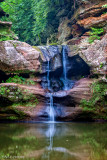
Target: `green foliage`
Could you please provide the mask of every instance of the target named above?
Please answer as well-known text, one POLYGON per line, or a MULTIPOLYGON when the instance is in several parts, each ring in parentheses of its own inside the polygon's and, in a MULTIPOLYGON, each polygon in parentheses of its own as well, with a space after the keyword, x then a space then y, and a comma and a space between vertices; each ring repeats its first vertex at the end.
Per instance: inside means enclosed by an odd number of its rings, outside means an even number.
POLYGON ((15 116, 11 116, 6 119, 13 120, 17 120, 19 118, 15 116))
POLYGON ((20 76, 16 75, 14 77, 10 77, 7 81, 6 79, 6 83, 15 83, 27 85, 35 85, 35 82, 34 81, 30 79, 26 79, 20 76))
POLYGON ((5 41, 12 40, 14 39, 9 36, 0 36, 0 41, 5 41))
POLYGON ((95 39, 96 41, 96 39, 100 40, 100 36, 103 34, 104 30, 103 28, 91 28, 90 36, 89 39, 89 43, 93 43, 95 39))
POLYGON ((1 28, 0 26, 0 41, 13 40, 14 34, 14 33, 9 31, 9 30, 5 28, 1 28))
POLYGON ((103 68, 104 64, 102 63, 100 63, 100 68, 103 68))
MULTIPOLYGON (((5 16, 5 20, 14 22, 13 23, 13 32, 14 30, 16 34, 17 33, 21 41, 25 41, 31 44, 35 44, 36 43, 36 39, 39 39, 39 43, 41 39, 39 35, 43 32, 46 26, 46 20, 47 14, 49 10, 48 8, 50 0, 47 1, 43 0, 23 0, 17 0, 19 1, 13 0, 4 0, 6 1, 2 3, 2 7, 4 11, 10 15, 9 18, 6 18, 5 16)), ((4 16, 2 19, 4 20, 4 16)))
POLYGON ((105 107, 107 104, 106 96, 107 90, 107 84, 105 82, 99 81, 100 82, 96 82, 92 84, 91 88, 92 92, 92 96, 90 100, 88 101, 84 99, 81 101, 81 105, 79 106, 84 107, 82 108, 86 111, 92 111, 103 112, 105 107))
POLYGON ((10 86, 11 87, 6 86, 8 87, 4 86, 1 86, 0 89, 0 94, 1 96, 6 98, 13 102, 16 102, 12 105, 15 106, 21 106, 19 105, 24 106, 26 106, 35 107, 39 102, 37 98, 30 92, 29 91, 29 90, 19 88, 15 88, 14 86, 14 88, 10 86))
POLYGON ((64 0, 41 0, 17 0, 6 0, 0 4, 4 11, 9 14, 9 17, 2 17, 2 20, 8 21, 12 21, 13 25, 12 26, 13 31, 18 35, 19 39, 19 40, 24 41, 32 45, 35 45, 40 44, 45 42, 46 44, 47 39, 50 35, 50 33, 54 33, 58 31, 57 30, 59 24, 59 20, 57 16, 56 16, 60 8, 66 4, 64 0), (52 21, 56 18, 55 23, 54 21, 54 25, 52 21), (51 28, 50 30, 49 32, 49 27, 51 28))
POLYGON ((39 102, 37 98, 35 98, 34 101, 29 102, 25 102, 15 103, 11 106, 15 108, 21 106, 28 107, 35 108, 37 104, 38 106, 39 102))
MULTIPOLYGON (((19 102, 20 100, 20 103, 25 103, 23 104, 27 106, 27 104, 30 105, 28 104, 29 100, 32 104, 35 104, 35 106, 39 103, 37 98, 28 90, 16 87, 8 86, 1 86, 0 89, 0 95, 3 97, 8 98, 10 101, 15 102, 19 102)), ((5 82, 8 83, 16 83, 26 85, 35 85, 35 82, 31 80, 27 79, 29 80, 24 79, 26 78, 20 77, 17 75, 13 77, 11 77, 5 82)), ((31 104, 30 106, 32 106, 31 104)))
POLYGON ((106 8, 107 8, 107 4, 106 4, 101 7, 106 8))
POLYGON ((5 95, 7 90, 8 93, 10 91, 8 90, 7 89, 5 86, 1 86, 0 89, 0 95, 5 95))
POLYGON ((33 80, 27 79, 25 83, 28 85, 35 85, 35 82, 33 80))
POLYGON ((20 77, 17 75, 13 76, 15 77, 10 77, 7 81, 6 79, 6 83, 13 83, 24 84, 25 80, 25 78, 21 77, 20 77))
POLYGON ((49 45, 57 46, 59 44, 57 43, 50 43, 49 45))

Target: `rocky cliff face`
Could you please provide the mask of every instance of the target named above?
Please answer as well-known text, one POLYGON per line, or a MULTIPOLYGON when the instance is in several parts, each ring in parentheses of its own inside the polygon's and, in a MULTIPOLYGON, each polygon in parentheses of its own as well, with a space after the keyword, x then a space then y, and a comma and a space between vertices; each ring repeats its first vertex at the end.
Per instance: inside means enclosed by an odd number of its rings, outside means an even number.
POLYGON ((87 37, 84 37, 86 38, 80 40, 79 44, 69 45, 70 49, 69 56, 71 57, 76 54, 77 54, 89 65, 91 70, 91 74, 97 74, 99 78, 100 77, 103 77, 104 79, 104 76, 106 81, 107 69, 107 39, 106 41, 107 37, 107 34, 105 34, 103 38, 101 39, 103 40, 95 40, 94 43, 90 44, 89 43, 87 37))
MULTIPOLYGON (((67 52, 67 64, 66 68, 67 75, 66 75, 69 80, 76 80, 76 82, 72 89, 70 87, 68 91, 63 91, 63 85, 62 81, 63 75, 63 47, 65 47, 61 45, 49 46, 41 46, 33 47, 26 43, 15 40, 4 41, 0 42, 0 75, 3 75, 3 78, 0 77, 0 81, 5 80, 11 76, 11 77, 16 74, 24 76, 33 80, 37 84, 29 86, 25 84, 5 83, 0 84, 0 88, 5 87, 6 93, 3 97, 3 89, 0 96, 0 100, 4 105, 8 105, 6 108, 0 108, 0 115, 1 119, 5 119, 7 117, 14 116, 18 119, 21 119, 19 112, 23 112, 25 114, 24 119, 42 120, 47 118, 49 110, 49 104, 47 107, 47 102, 49 102, 49 91, 47 83, 49 76, 51 85, 53 99, 55 104, 56 113, 56 118, 62 120, 77 120, 83 112, 83 111, 79 106, 82 99, 90 100, 92 93, 90 87, 96 79, 91 79, 92 76, 102 79, 106 82, 107 68, 107 36, 106 32, 107 18, 107 8, 102 6, 106 4, 106 1, 99 0, 95 2, 93 0, 89 1, 77 1, 80 6, 75 12, 73 9, 73 13, 65 14, 65 10, 58 15, 61 16, 59 28, 57 37, 59 43, 68 46, 65 52, 67 52), (96 40, 91 44, 89 41, 89 32, 91 28, 96 26, 104 30, 100 36, 100 40, 96 40), (36 103, 33 108, 28 103, 27 109, 25 104, 32 101, 36 103), (15 110, 13 104, 19 103, 21 100, 25 105, 17 104, 16 108, 15 110), (35 102, 35 98, 38 98, 39 104, 35 102), (87 76, 89 78, 82 78, 87 76), (31 95, 33 96, 31 99, 31 95)), ((11 29, 11 23, 1 22, 1 25, 8 25, 11 29)), ((82 118, 86 120, 88 118, 82 114, 82 118)))
POLYGON ((69 57, 70 56, 77 55, 77 54, 90 66, 92 75, 93 74, 96 74, 103 77, 103 78, 106 77, 107 71, 106 73, 107 63, 107 46, 106 40, 107 36, 106 34, 107 28, 107 9, 106 5, 105 7, 103 6, 107 4, 106 3, 106 1, 98 0, 100 1, 92 1, 94 0, 88 1, 80 1, 79 3, 79 7, 75 11, 71 18, 68 18, 66 15, 61 21, 58 30, 58 37, 59 43, 62 43, 66 45, 69 45, 70 49, 69 57), (92 34, 91 28, 98 28, 103 30, 103 33, 98 35, 97 34, 98 31, 96 31, 96 35, 95 35, 92 37, 97 36, 98 39, 101 39, 99 40, 95 40, 94 43, 90 44, 89 39, 92 34))
MULTIPOLYGON (((74 13, 70 19, 67 17, 65 17, 62 19, 58 29, 58 37, 59 43, 62 43, 68 40, 73 39, 78 41, 78 38, 85 34, 85 33, 91 29, 91 27, 100 27, 104 28, 105 31, 107 28, 107 9, 106 7, 102 7, 106 4, 106 1, 99 0, 101 1, 87 1, 81 2, 78 9, 76 9, 74 13)), ((68 43, 70 43, 69 41, 68 43)), ((72 44, 72 41, 71 42, 72 44)))
MULTIPOLYGON (((61 76, 62 68, 62 46, 41 46, 34 48, 27 44, 23 42, 15 41, 7 41, 1 42, 0 49, 0 70, 5 73, 10 73, 10 76, 12 76, 11 74, 29 73, 30 76, 33 73, 34 78, 32 80, 36 82, 36 85, 31 86, 14 84, 12 83, 2 83, 0 87, 6 87, 9 92, 3 96, 1 95, 0 99, 4 102, 11 104, 15 103, 19 103, 20 101, 24 101, 23 93, 27 96, 25 102, 33 101, 29 99, 31 93, 34 97, 38 98, 39 104, 35 105, 32 109, 30 106, 26 109, 26 105, 17 105, 16 109, 20 112, 21 110, 26 115, 25 119, 40 120, 47 119, 48 115, 47 113, 49 110, 49 106, 47 106, 47 101, 49 101, 49 97, 47 95, 48 89, 42 88, 41 83, 47 83, 47 78, 44 82, 44 73, 46 78, 47 74, 47 70, 46 66, 48 61, 51 62, 52 76, 52 81, 50 78, 50 81, 54 87, 59 88, 61 84, 57 84, 61 81, 57 78, 61 76), (16 91, 19 89, 20 93, 16 91), (57 70, 59 67, 59 71, 57 70), (39 73, 39 75, 35 74, 39 73)), ((100 40, 96 40, 93 44, 89 44, 86 40, 82 39, 78 45, 69 45, 69 49, 68 56, 69 66, 67 69, 67 77, 77 80, 79 75, 79 79, 86 75, 90 75, 90 67, 93 74, 106 75, 106 46, 107 46, 106 42, 107 34, 100 40)), ((89 100, 91 96, 91 92, 90 87, 94 80, 89 78, 85 79, 82 79, 76 82, 73 88, 67 91, 53 92, 54 102, 56 105, 56 118, 62 120, 77 120, 83 112, 83 111, 79 106, 81 100, 84 99, 89 100)), ((8 107, 5 111, 1 109, 0 111, 2 120, 5 116, 10 117, 11 115, 16 116, 16 112, 13 114, 14 107, 8 107)), ((85 116, 82 117, 86 118, 85 116)), ((51 74, 50 77, 51 79, 51 74)), ((105 81, 105 76, 104 79, 105 81)))

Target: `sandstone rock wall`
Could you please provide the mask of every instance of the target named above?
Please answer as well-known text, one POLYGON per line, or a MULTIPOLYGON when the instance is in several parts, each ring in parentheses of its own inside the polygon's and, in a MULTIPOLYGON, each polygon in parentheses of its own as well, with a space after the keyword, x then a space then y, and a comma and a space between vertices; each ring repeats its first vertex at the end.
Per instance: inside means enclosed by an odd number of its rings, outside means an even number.
POLYGON ((106 81, 107 69, 107 34, 105 34, 103 38, 101 39, 103 40, 95 40, 94 43, 90 44, 89 43, 87 37, 84 38, 80 40, 79 44, 73 45, 69 45, 70 50, 69 55, 71 57, 75 55, 79 55, 90 67, 91 69, 91 73, 94 74, 99 74, 97 75, 104 77, 102 76, 106 77, 104 78, 106 81))
POLYGON ((80 4, 78 9, 76 9, 70 20, 68 17, 63 17, 63 19, 62 19, 58 29, 58 37, 59 43, 62 43, 73 38, 78 38, 86 32, 92 28, 90 27, 101 27, 105 29, 103 30, 107 30, 107 8, 102 6, 106 4, 106 2, 105 0, 103 1, 100 0, 98 3, 98 1, 92 2, 94 1, 90 1, 86 3, 80 4))

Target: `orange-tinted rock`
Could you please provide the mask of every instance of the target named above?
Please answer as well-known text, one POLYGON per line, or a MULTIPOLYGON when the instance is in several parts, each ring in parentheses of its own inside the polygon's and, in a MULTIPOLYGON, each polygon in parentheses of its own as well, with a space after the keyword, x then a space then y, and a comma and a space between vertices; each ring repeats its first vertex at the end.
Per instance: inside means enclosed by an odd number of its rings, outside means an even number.
POLYGON ((90 29, 92 27, 102 27, 106 26, 107 22, 107 14, 104 14, 99 17, 91 17, 81 20, 77 21, 77 24, 81 25, 80 26, 85 28, 86 29, 90 29))
POLYGON ((74 14, 73 14, 71 19, 68 20, 65 16, 65 19, 61 21, 61 22, 58 29, 58 39, 60 43, 65 43, 63 42, 68 41, 72 39, 73 38, 80 38, 84 33, 84 36, 86 31, 91 29, 91 27, 103 27, 105 31, 107 27, 107 8, 102 6, 106 4, 106 1, 104 0, 103 2, 102 0, 96 1, 90 0, 92 1, 86 1, 80 2, 79 8, 75 10, 74 14))
POLYGON ((82 34, 83 30, 78 24, 74 24, 73 26, 72 24, 72 32, 71 32, 74 37, 77 37, 82 34))
POLYGON ((97 3, 100 3, 96 5, 92 4, 88 5, 89 6, 85 5, 84 6, 84 10, 83 7, 80 11, 80 15, 79 13, 78 19, 85 19, 89 17, 97 17, 101 15, 102 14, 107 11, 106 7, 102 7, 105 3, 106 5, 106 1, 102 1, 101 3, 101 1, 97 3))

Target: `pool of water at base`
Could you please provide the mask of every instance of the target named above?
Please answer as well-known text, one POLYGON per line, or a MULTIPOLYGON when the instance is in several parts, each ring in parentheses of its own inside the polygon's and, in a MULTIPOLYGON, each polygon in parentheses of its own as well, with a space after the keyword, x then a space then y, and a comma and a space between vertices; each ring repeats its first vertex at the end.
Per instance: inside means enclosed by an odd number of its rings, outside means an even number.
POLYGON ((6 123, 1 123, 0 126, 0 160, 12 159, 17 160, 21 159, 26 160, 107 160, 107 123, 32 123, 10 123, 12 124, 6 123))

